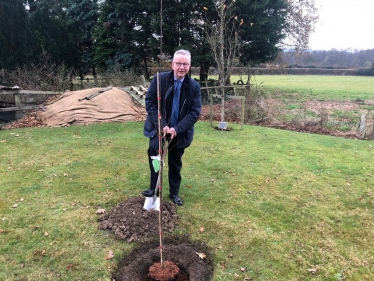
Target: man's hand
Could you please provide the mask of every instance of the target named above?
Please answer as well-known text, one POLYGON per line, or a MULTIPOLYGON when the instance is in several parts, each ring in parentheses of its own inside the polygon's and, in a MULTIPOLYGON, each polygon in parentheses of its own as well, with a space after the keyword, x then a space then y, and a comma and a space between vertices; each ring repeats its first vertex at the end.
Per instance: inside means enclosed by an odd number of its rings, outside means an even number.
POLYGON ((162 130, 162 137, 166 137, 166 136, 169 132, 170 128, 167 126, 165 126, 162 130))
POLYGON ((167 133, 171 135, 171 139, 172 139, 177 136, 177 133, 174 128, 169 128, 168 132, 167 133))
POLYGON ((166 137, 167 133, 168 135, 169 133, 172 140, 175 136, 176 138, 177 133, 174 128, 171 128, 167 126, 165 126, 162 130, 162 137, 166 137))

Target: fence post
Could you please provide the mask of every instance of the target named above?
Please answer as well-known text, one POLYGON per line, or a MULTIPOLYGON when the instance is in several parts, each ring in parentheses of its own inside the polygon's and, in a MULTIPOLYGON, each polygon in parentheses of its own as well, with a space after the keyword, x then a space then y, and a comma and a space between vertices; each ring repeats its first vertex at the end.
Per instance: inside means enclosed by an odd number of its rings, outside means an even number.
POLYGON ((242 109, 241 128, 243 130, 244 123, 245 113, 245 96, 243 96, 242 101, 242 109))
POLYGON ((213 95, 209 94, 209 92, 207 89, 210 100, 210 124, 212 128, 213 126, 213 95))
POLYGON ((208 98, 209 96, 210 104, 210 124, 212 128, 213 126, 213 95, 210 94, 209 91, 207 80, 205 80, 205 85, 207 89, 206 88, 207 94, 208 98))
MULTIPOLYGON (((21 95, 19 93, 18 88, 16 92, 14 95, 14 97, 15 107, 20 108, 22 107, 21 99, 21 95)), ((22 116, 22 111, 20 110, 16 110, 15 112, 15 116, 16 120, 20 119, 22 116)))
POLYGON ((365 138, 365 114, 362 114, 361 116, 360 127, 359 132, 360 130, 360 138, 363 139, 365 138))

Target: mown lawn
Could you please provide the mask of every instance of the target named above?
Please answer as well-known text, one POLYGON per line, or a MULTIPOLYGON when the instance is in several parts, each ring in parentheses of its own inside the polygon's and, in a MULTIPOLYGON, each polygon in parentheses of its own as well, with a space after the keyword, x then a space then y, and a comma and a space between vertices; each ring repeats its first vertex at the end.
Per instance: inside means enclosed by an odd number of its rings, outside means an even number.
MULTIPOLYGON (((262 86, 269 91, 279 97, 287 98, 293 98, 305 100, 334 100, 338 101, 345 100, 374 100, 374 77, 362 76, 345 76, 301 75, 253 75, 251 82, 262 86)), ((231 80, 233 82, 237 81, 240 77, 238 76, 233 76, 231 80)))
MULTIPOLYGON (((199 122, 196 127, 195 140, 184 156, 183 181, 180 194, 184 200, 184 206, 178 207, 179 225, 174 234, 186 235, 193 240, 205 242, 212 250, 214 265, 214 280, 374 280, 374 224, 373 220, 374 152, 372 142, 301 133, 258 127, 233 125, 234 131, 223 132, 212 129, 207 122, 199 122)), ((110 274, 121 256, 126 255, 135 245, 115 240, 112 234, 99 230, 97 220, 100 215, 95 213, 98 208, 109 210, 117 204, 133 196, 138 196, 148 184, 147 141, 142 132, 142 123, 113 123, 57 128, 31 128, 0 131, 0 238, 0 280, 110 280, 110 274), (114 251, 114 258, 108 258, 108 251, 114 251)))

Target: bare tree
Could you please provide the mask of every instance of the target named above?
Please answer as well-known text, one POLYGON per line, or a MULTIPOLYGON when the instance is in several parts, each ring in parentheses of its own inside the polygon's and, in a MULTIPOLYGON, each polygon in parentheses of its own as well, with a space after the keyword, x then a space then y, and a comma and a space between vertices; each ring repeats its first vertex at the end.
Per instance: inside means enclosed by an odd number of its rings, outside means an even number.
POLYGON ((284 32, 287 34, 287 38, 283 42, 283 48, 291 48, 295 50, 295 52, 299 54, 303 52, 308 49, 310 35, 314 32, 316 24, 319 18, 318 12, 318 8, 316 6, 315 0, 286 0, 288 5, 287 17, 286 18, 287 23, 287 27, 284 32))
POLYGON ((223 86, 226 85, 230 77, 232 68, 238 55, 241 46, 240 33, 240 27, 244 22, 232 13, 235 0, 213 0, 218 16, 218 21, 213 21, 205 20, 206 32, 206 37, 211 47, 213 56, 216 63, 219 76, 219 86, 221 86, 221 97, 222 101, 221 112, 221 121, 224 122, 224 110, 225 94, 223 86))

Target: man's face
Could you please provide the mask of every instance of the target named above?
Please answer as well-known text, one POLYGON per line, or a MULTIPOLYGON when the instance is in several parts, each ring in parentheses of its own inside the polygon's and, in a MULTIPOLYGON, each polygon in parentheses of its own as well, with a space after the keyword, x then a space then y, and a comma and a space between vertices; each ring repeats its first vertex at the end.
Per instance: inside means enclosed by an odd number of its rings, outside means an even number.
POLYGON ((172 63, 172 68, 178 80, 182 79, 188 72, 190 68, 190 61, 188 57, 189 56, 181 55, 177 55, 174 59, 172 63))

